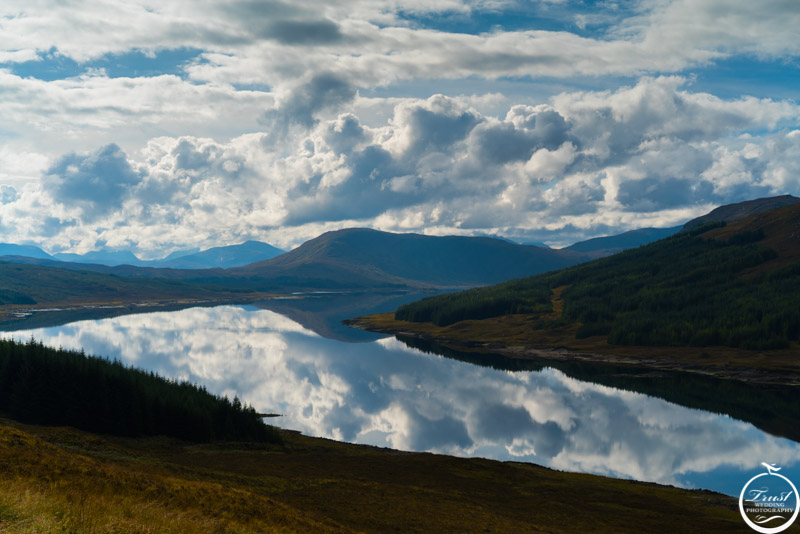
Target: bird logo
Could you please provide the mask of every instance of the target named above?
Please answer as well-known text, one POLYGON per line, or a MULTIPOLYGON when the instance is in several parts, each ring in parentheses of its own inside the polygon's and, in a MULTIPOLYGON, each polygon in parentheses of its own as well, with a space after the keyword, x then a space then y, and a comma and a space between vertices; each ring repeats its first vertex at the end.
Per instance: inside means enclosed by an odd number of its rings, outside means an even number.
POLYGON ((768 474, 772 475, 773 474, 781 470, 781 468, 776 466, 775 464, 769 464, 765 462, 760 463, 767 469, 768 474))

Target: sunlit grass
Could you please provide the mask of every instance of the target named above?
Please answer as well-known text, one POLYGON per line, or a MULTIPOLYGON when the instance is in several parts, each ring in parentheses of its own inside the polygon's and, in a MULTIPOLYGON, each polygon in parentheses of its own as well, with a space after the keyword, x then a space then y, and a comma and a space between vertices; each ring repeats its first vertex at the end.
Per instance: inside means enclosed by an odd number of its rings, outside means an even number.
POLYGON ((238 443, 194 444, 166 438, 111 438, 70 429, 20 425, 8 420, 0 420, 0 533, 133 533, 386 532, 550 532, 744 532, 733 499, 706 492, 696 492, 587 475, 562 473, 533 465, 401 452, 286 434, 284 445, 244 444, 238 443), (674 518, 684 515, 692 518, 691 529, 684 529, 674 518))

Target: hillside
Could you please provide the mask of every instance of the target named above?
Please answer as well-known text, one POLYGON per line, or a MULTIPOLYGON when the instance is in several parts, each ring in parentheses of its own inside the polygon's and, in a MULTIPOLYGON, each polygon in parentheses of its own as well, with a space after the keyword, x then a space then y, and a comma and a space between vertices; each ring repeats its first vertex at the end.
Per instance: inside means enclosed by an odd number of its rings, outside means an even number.
POLYGON ((251 533, 473 533, 500 532, 553 534, 597 530, 619 533, 748 532, 737 511, 735 499, 707 491, 692 490, 551 470, 531 464, 460 458, 353 445, 286 432, 283 445, 219 443, 199 444, 160 437, 131 439, 97 435, 68 428, 29 426, 0 418, 0 468, 4 474, 0 490, 0 531, 7 533, 46 532, 72 532, 88 534, 155 532, 167 534, 251 533), (682 516, 691 516, 691 522, 675 521, 682 516))
POLYGON ((579 242, 564 248, 564 250, 591 254, 595 257, 599 257, 611 255, 628 249, 638 247, 662 239, 680 231, 682 227, 661 228, 644 228, 633 230, 616 235, 595 238, 579 242))
POLYGON ((586 256, 575 252, 554 250, 535 246, 519 245, 495 238, 450 236, 440 237, 411 234, 396 234, 361 228, 355 228, 326 233, 277 258, 228 271, 228 275, 276 279, 284 277, 304 277, 334 287, 401 286, 423 286, 457 287, 482 285, 561 268, 587 260, 586 256))
POLYGON ((126 436, 159 435, 201 441, 221 440, 277 443, 281 441, 274 428, 266 426, 252 407, 241 406, 240 401, 212 395, 203 388, 186 382, 177 382, 103 358, 44 346, 32 340, 25 343, 0 338, 0 411, 22 422, 52 425, 67 425, 91 431, 126 436))
POLYGON ((206 285, 184 283, 179 281, 152 279, 131 278, 78 269, 74 270, 41 265, 14 263, 0 260, 0 306, 16 305, 56 304, 61 305, 75 303, 85 304, 92 303, 127 302, 148 300, 230 298, 237 295, 227 290, 206 285))
POLYGON ((672 361, 703 357, 706 364, 731 364, 798 371, 800 360, 794 356, 800 334, 800 203, 750 216, 729 224, 719 223, 697 227, 646 246, 556 272, 512 281, 494 286, 430 298, 400 307, 391 319, 365 320, 381 331, 423 332, 434 338, 455 337, 462 343, 490 342, 506 345, 565 347, 573 350, 630 356, 637 354, 635 347, 654 347, 638 353, 641 360, 667 357, 672 361), (677 351, 668 347, 698 347, 677 351), (717 363, 714 355, 725 355, 717 363))
POLYGON ((782 207, 796 204, 800 202, 800 198, 789 195, 781 195, 783 196, 770 197, 757 199, 721 206, 702 216, 689 221, 683 225, 683 230, 688 230, 712 222, 730 222, 740 220, 762 212, 768 211, 782 207))

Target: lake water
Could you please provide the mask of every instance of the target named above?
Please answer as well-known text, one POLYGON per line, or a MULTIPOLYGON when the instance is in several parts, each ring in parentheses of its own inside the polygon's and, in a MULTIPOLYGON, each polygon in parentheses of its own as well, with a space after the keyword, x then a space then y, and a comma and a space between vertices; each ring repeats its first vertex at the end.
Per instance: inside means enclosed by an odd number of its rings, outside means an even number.
POLYGON ((785 467, 782 473, 800 483, 800 445, 797 441, 796 391, 746 392, 722 381, 695 383, 683 376, 654 376, 585 366, 557 368, 547 363, 512 362, 496 357, 453 353, 446 357, 410 346, 401 340, 346 328, 339 320, 369 312, 391 310, 415 295, 328 296, 266 302, 260 305, 204 307, 113 317, 3 333, 7 337, 26 340, 32 336, 50 346, 85 350, 164 375, 205 385, 211 392, 237 397, 261 411, 285 414, 268 422, 314 436, 399 449, 530 462, 562 470, 586 472, 693 488, 706 488, 737 496, 745 482, 760 471, 762 460, 785 467))

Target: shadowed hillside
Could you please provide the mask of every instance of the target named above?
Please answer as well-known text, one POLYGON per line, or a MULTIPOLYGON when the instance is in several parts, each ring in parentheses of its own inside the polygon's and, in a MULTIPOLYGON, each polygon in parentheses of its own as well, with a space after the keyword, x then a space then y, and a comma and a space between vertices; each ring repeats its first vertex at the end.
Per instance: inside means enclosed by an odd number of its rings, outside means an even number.
POLYGON ((645 228, 633 230, 616 235, 604 237, 595 238, 579 242, 564 248, 564 250, 591 254, 594 257, 601 257, 613 254, 632 248, 638 247, 669 236, 681 230, 682 227, 661 228, 645 228))
POLYGON ((257 263, 238 269, 229 269, 229 275, 274 278, 291 275, 329 281, 338 285, 351 285, 358 287, 373 285, 459 286, 482 285, 561 268, 584 261, 587 256, 569 251, 562 251, 527 245, 518 245, 499 239, 480 237, 438 237, 413 234, 396 234, 358 228, 326 233, 275 259, 257 263))
POLYGON ((517 280, 494 286, 431 298, 399 308, 394 316, 399 320, 432 323, 442 326, 469 319, 483 319, 521 313, 547 315, 546 319, 531 323, 531 329, 573 326, 576 338, 606 336, 609 344, 663 346, 705 346, 718 345, 756 350, 785 348, 800 340, 800 265, 800 203, 757 214, 730 224, 712 223, 683 232, 649 245, 554 273, 517 280), (560 311, 553 308, 553 294, 558 292, 560 311))
POLYGON ((684 224, 683 230, 687 230, 712 222, 731 222, 746 218, 752 215, 786 206, 792 205, 800 202, 800 198, 789 195, 780 196, 756 199, 728 205, 721 206, 702 216, 694 219, 684 224))

